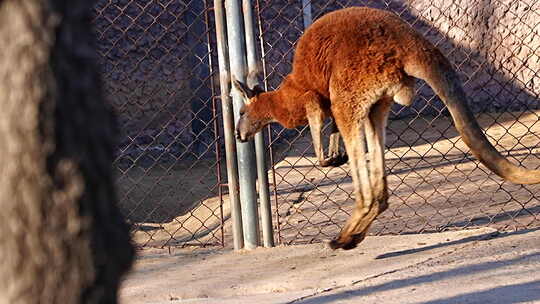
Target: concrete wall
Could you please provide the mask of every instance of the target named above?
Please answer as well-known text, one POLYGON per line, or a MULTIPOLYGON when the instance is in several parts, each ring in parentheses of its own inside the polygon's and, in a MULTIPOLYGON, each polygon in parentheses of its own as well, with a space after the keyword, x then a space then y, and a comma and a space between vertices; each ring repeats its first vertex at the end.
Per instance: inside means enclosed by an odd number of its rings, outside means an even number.
POLYGON ((475 110, 482 111, 522 110, 528 108, 537 108, 540 89, 540 79, 537 73, 540 66, 540 25, 539 20, 540 2, 533 0, 514 1, 508 0, 495 1, 487 0, 470 1, 466 0, 423 0, 406 2, 410 14, 423 22, 417 24, 416 28, 422 32, 427 31, 426 35, 432 42, 436 43, 459 69, 475 110))

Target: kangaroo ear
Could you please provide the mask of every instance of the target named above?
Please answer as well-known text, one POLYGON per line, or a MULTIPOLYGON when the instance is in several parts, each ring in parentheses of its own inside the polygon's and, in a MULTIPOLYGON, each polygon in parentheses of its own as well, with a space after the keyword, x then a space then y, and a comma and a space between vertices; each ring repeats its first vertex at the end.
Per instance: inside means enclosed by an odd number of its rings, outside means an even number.
POLYGON ((248 88, 245 84, 241 82, 236 79, 233 79, 233 85, 241 92, 245 99, 246 98, 248 100, 256 95, 256 93, 255 91, 248 88))
POLYGON ((259 85, 261 82, 262 76, 260 65, 258 64, 256 69, 248 74, 247 77, 247 84, 252 87, 252 91, 257 95, 266 91, 259 85))

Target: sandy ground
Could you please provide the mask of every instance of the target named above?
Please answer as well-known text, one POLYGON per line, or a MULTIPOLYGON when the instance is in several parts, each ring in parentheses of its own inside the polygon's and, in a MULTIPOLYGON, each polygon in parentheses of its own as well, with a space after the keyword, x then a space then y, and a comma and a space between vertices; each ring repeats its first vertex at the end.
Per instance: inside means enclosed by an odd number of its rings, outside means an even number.
POLYGON ((230 251, 174 249, 171 253, 149 249, 141 251, 136 266, 125 282, 121 291, 121 303, 137 304, 144 303, 388 303, 540 303, 540 229, 500 233, 491 228, 469 230, 418 235, 382 236, 369 237, 357 248, 350 251, 332 251, 323 244, 295 245, 236 252, 230 251))
MULTIPOLYGON (((279 204, 273 205, 276 234, 283 243, 295 245, 236 252, 218 247, 201 248, 197 244, 206 243, 215 244, 221 233, 220 212, 227 217, 230 213, 225 195, 225 204, 215 197, 204 198, 204 193, 182 195, 182 201, 202 200, 203 204, 187 213, 169 219, 142 223, 150 229, 135 233, 135 238, 139 243, 149 239, 156 244, 183 244, 187 240, 195 245, 190 249, 170 248, 163 250, 149 248, 141 250, 136 266, 122 288, 120 303, 311 303, 540 303, 540 228, 538 186, 522 186, 505 183, 462 152, 468 151, 448 123, 421 120, 392 122, 388 136, 389 149, 386 154, 389 173, 390 209, 378 218, 365 242, 353 251, 332 251, 323 243, 334 237, 347 217, 353 205, 350 194, 352 187, 347 167, 324 169, 316 167, 309 138, 305 134, 277 156, 275 187, 279 204), (464 229, 478 226, 490 226, 479 229, 464 229), (441 233, 425 233, 440 230, 446 231, 441 233), (397 233, 403 235, 372 235, 397 233), (441 134, 450 139, 440 139, 441 134)), ((517 124, 512 113, 506 113, 497 119, 497 123, 484 114, 479 120, 484 127, 492 125, 488 131, 500 151, 529 167, 539 167, 538 156, 540 127, 536 113, 521 115, 517 124)), ((181 176, 190 177, 196 190, 200 179, 171 170, 165 176, 155 175, 165 185, 172 187, 182 181, 181 176)), ((164 191, 157 191, 164 196, 160 203, 171 209, 180 202, 164 191)), ((223 228, 226 245, 231 244, 229 220, 223 228)), ((150 184, 154 175, 146 174, 143 180, 150 184)))

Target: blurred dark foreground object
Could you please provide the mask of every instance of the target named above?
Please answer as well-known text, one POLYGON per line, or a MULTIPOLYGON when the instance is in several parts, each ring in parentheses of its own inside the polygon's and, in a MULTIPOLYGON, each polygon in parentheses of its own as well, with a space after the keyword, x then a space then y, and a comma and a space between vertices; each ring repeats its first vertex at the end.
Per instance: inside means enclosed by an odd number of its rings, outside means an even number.
POLYGON ((132 264, 134 253, 129 237, 129 228, 122 218, 116 206, 112 162, 117 130, 113 113, 103 100, 95 58, 95 50, 90 23, 91 9, 95 1, 81 0, 0 0, 0 248, 0 303, 116 303, 120 280, 132 264))

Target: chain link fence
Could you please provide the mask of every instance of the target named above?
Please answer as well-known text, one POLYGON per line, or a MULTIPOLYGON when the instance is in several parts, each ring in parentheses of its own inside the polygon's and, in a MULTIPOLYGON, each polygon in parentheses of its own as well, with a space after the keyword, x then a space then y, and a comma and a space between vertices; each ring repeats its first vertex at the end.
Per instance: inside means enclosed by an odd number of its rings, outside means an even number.
POLYGON ((117 111, 122 134, 115 164, 117 169, 120 206, 128 220, 133 224, 135 241, 143 246, 188 245, 223 245, 222 223, 228 214, 222 198, 221 181, 224 174, 221 162, 219 135, 220 126, 214 79, 217 68, 213 14, 208 3, 204 1, 192 1, 102 0, 96 5, 94 22, 97 38, 106 95, 117 111))
MULTIPOLYGON (((123 133, 116 160, 121 207, 128 220, 133 223, 135 241, 142 246, 190 246, 231 246, 228 204, 223 151, 221 113, 218 100, 216 44, 211 1, 145 0, 100 0, 95 9, 95 23, 106 93, 119 115, 123 133)), ((275 89, 290 70, 295 44, 307 23, 330 11, 349 6, 368 6, 394 11, 442 50, 460 74, 472 108, 497 149, 513 161, 529 168, 539 168, 539 125, 540 61, 540 4, 533 0, 469 1, 463 0, 363 1, 253 0, 264 81, 268 89, 275 89)), ((474 160, 456 132, 443 105, 428 87, 418 81, 416 102, 412 107, 394 106, 387 132, 387 169, 390 194, 390 208, 377 219, 371 229, 371 234, 416 233, 485 226, 508 230, 540 227, 539 186, 521 186, 504 182, 474 160)), ((333 238, 338 232, 353 209, 352 184, 347 165, 337 168, 318 168, 307 128, 288 130, 272 125, 265 132, 270 157, 269 174, 273 193, 274 225, 278 242, 287 244, 316 242, 333 238)))

